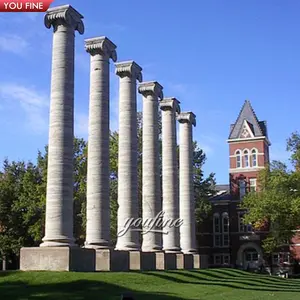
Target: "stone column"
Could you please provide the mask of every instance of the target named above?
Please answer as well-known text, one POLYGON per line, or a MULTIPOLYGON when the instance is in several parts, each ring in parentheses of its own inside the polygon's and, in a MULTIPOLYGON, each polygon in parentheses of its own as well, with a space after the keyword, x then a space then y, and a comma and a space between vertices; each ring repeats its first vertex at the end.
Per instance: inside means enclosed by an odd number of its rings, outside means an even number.
POLYGON ((120 77, 119 96, 119 135, 118 170, 118 233, 116 250, 140 250, 140 232, 132 230, 126 230, 126 225, 130 219, 136 220, 139 216, 137 158, 138 143, 137 138, 137 102, 136 81, 142 82, 142 68, 133 61, 116 63, 116 74, 120 77))
MULTIPOLYGON (((154 81, 155 82, 144 82, 139 85, 139 93, 143 95, 143 154, 142 171, 143 181, 142 191, 143 199, 142 203, 143 207, 143 221, 153 219, 161 212, 162 208, 160 183, 159 142, 158 102, 159 100, 163 98, 162 87, 159 83, 154 81)), ((150 224, 144 228, 143 236, 142 251, 147 252, 162 250, 162 240, 161 233, 147 230, 160 230, 156 227, 152 227, 150 224)))
MULTIPOLYGON (((178 175, 177 147, 176 114, 180 112, 180 102, 175 98, 165 98, 160 103, 160 107, 162 111, 162 179, 163 201, 164 220, 177 220, 179 217, 179 190, 178 186, 179 182, 178 175)), ((164 230, 168 230, 168 234, 163 236, 163 250, 167 252, 180 252, 179 227, 171 227, 164 230)))
POLYGON ((183 253, 195 253, 196 251, 195 210, 194 188, 193 179, 193 143, 192 126, 196 126, 196 116, 191 112, 186 112, 179 114, 178 119, 180 126, 180 133, 179 166, 180 174, 179 178, 180 202, 180 218, 184 222, 180 228, 180 244, 183 253))
POLYGON ((74 53, 75 31, 77 30, 80 34, 84 34, 84 26, 82 20, 83 16, 69 5, 56 7, 50 8, 45 15, 45 26, 49 29, 52 25, 54 30, 53 40, 52 63, 51 99, 50 110, 49 144, 48 149, 48 163, 47 186, 45 235, 41 247, 56 246, 70 246, 74 245, 73 231, 73 149, 74 127, 74 53))
POLYGON ((85 248, 109 248, 110 244, 110 216, 109 177, 109 59, 117 61, 116 46, 107 37, 99 37, 85 40, 85 49, 91 55, 90 66, 90 88, 89 121, 88 151, 87 172, 87 203, 86 214, 87 215, 85 248))

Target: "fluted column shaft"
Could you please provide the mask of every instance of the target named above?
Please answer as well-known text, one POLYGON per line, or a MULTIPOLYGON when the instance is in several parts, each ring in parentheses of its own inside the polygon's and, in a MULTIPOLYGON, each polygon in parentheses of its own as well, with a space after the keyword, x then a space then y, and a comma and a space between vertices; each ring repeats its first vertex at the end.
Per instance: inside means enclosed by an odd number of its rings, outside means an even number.
POLYGON ((85 41, 85 45, 86 51, 90 53, 90 92, 89 115, 88 151, 87 172, 87 181, 86 236, 85 247, 90 248, 108 248, 110 245, 110 210, 109 185, 110 181, 109 174, 109 116, 109 60, 111 56, 115 62, 116 58, 115 45, 105 37, 89 39, 85 41))
MULTIPOLYGON (((143 221, 154 219, 162 211, 159 162, 159 133, 158 110, 158 100, 162 98, 162 86, 155 82, 144 82, 139 85, 139 91, 143 96, 143 139, 142 146, 143 144, 142 179, 143 184, 142 189, 143 201, 142 199, 143 210, 143 216, 142 214, 143 221)), ((143 228, 143 234, 142 251, 148 252, 149 251, 158 251, 162 249, 162 233, 155 231, 160 229, 153 224, 149 224, 143 228)))
POLYGON ((193 143, 192 126, 196 125, 195 120, 195 115, 192 113, 181 113, 178 118, 180 125, 180 142, 179 159, 180 175, 179 179, 180 185, 179 184, 180 194, 180 218, 184 221, 180 229, 180 244, 183 253, 191 253, 196 252, 196 233, 195 229, 196 225, 195 218, 195 202, 194 195, 193 172, 193 143))
POLYGON ((49 132, 47 182, 46 211, 45 236, 41 245, 45 247, 50 246, 70 246, 74 245, 73 231, 73 148, 74 126, 74 32, 76 29, 83 34, 83 25, 81 20, 82 16, 70 6, 62 6, 56 8, 50 9, 45 16, 45 25, 49 28, 53 25, 54 31, 53 40, 52 63, 51 95, 49 132), (63 18, 60 12, 62 11, 65 13, 63 18))
MULTIPOLYGON (((160 102, 160 107, 162 111, 162 179, 163 203, 164 221, 173 220, 177 220, 179 217, 179 188, 178 186, 179 182, 178 173, 177 150, 176 114, 180 112, 179 101, 175 98, 166 98, 160 102)), ((167 252, 176 252, 180 251, 179 228, 177 227, 168 227, 168 234, 163 235, 163 250, 167 252)))
POLYGON ((130 218, 137 219, 139 215, 138 188, 137 159, 138 142, 137 139, 137 118, 136 83, 137 79, 141 81, 141 68, 134 62, 116 63, 116 73, 120 76, 119 95, 119 135, 118 170, 118 234, 116 250, 140 250, 140 232, 128 229, 124 234, 120 235, 130 218))

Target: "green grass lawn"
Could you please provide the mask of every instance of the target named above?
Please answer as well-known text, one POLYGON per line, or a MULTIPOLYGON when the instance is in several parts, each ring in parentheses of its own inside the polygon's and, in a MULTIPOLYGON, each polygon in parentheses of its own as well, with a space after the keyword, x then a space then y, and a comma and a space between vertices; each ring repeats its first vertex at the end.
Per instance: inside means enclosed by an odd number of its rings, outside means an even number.
POLYGON ((120 299, 120 295, 125 292, 131 293, 135 299, 173 300, 188 299, 218 300, 222 299, 231 300, 255 300, 262 299, 295 300, 300 299, 300 279, 282 279, 277 277, 263 276, 232 269, 208 269, 197 271, 135 272, 121 273, 82 273, 60 272, 0 272, 0 300, 48 299, 63 300, 70 299, 74 300, 89 299, 102 299, 107 300, 120 299))

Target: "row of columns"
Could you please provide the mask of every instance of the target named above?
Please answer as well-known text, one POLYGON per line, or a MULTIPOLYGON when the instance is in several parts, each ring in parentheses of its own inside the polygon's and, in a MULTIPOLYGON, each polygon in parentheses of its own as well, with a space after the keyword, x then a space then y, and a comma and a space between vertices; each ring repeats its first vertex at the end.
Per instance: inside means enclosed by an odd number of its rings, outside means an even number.
MULTIPOLYGON (((181 218, 183 222, 182 226, 168 228, 169 233, 165 235, 155 231, 143 235, 142 248, 140 244, 140 233, 132 229, 117 238, 116 250, 130 250, 178 252, 190 253, 195 251, 195 230, 193 180, 193 148, 192 127, 196 125, 195 116, 192 112, 180 113, 180 102, 175 98, 163 98, 163 88, 158 82, 142 82, 142 68, 133 61, 116 63, 116 74, 120 77, 119 98, 118 204, 118 233, 122 230, 128 219, 139 218, 137 153, 138 149, 137 133, 137 81, 141 82, 138 89, 143 98, 143 185, 142 190, 143 220, 156 217, 160 211, 164 211, 164 220, 181 218), (161 111, 162 120, 162 195, 161 195, 159 149, 159 106, 161 111), (179 177, 177 159, 176 120, 180 122, 179 177)), ((81 15, 69 5, 49 9, 45 17, 46 28, 54 27, 53 42, 51 98, 48 161, 45 237, 41 246, 45 247, 58 246, 74 246, 73 229, 73 164, 74 110, 74 34, 76 30, 83 35, 84 29, 81 15)), ((109 145, 109 60, 117 61, 116 46, 106 36, 85 40, 85 49, 90 55, 90 84, 87 183, 87 199, 86 248, 110 248, 109 145)))

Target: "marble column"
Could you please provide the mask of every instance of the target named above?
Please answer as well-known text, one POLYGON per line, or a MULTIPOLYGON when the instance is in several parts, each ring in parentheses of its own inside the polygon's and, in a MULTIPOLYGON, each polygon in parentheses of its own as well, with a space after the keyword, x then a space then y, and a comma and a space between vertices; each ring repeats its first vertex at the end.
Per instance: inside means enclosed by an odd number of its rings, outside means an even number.
POLYGON ((137 138, 137 81, 142 82, 142 68, 133 61, 116 63, 116 74, 120 77, 119 94, 119 133, 118 168, 118 225, 116 250, 140 250, 140 232, 132 230, 137 228, 125 228, 129 220, 136 220, 139 216, 137 158, 138 143, 137 138))
MULTIPOLYGON (((171 220, 177 220, 179 217, 179 186, 177 152, 176 114, 180 112, 180 102, 175 98, 165 98, 160 103, 162 119, 162 179, 163 203, 164 221, 171 220)), ((164 230, 168 230, 168 234, 163 236, 163 250, 167 252, 180 252, 179 227, 171 227, 164 230)))
POLYGON ((45 15, 45 26, 49 28, 53 27, 54 32, 53 39, 52 64, 51 96, 49 133, 47 183, 46 208, 45 236, 41 245, 42 247, 61 246, 74 246, 73 229, 73 149, 74 127, 74 57, 75 31, 84 34, 84 26, 82 20, 83 16, 69 5, 62 6, 50 8, 45 15))
MULTIPOLYGON (((142 191, 143 221, 154 219, 162 211, 160 176, 159 147, 159 131, 158 108, 158 101, 163 98, 162 87, 158 82, 152 81, 154 82, 144 82, 139 85, 139 93, 143 95, 143 142, 142 181, 143 182, 142 191)), ((144 230, 142 237, 142 251, 149 252, 162 250, 162 234, 156 231, 158 228, 150 224, 142 229, 144 230)))
POLYGON ((109 248, 110 244, 110 221, 109 174, 109 78, 110 74, 109 65, 110 57, 113 61, 117 61, 116 46, 107 37, 99 37, 85 40, 85 49, 90 55, 90 91, 89 114, 88 150, 87 173, 87 183, 86 234, 85 248, 109 248))
POLYGON ((180 229, 180 245, 183 253, 196 253, 196 236, 195 205, 194 193, 193 174, 193 141, 192 126, 196 126, 196 116, 191 112, 179 113, 178 119, 180 126, 180 137, 179 160, 179 173, 180 171, 179 180, 180 218, 184 221, 180 229))

